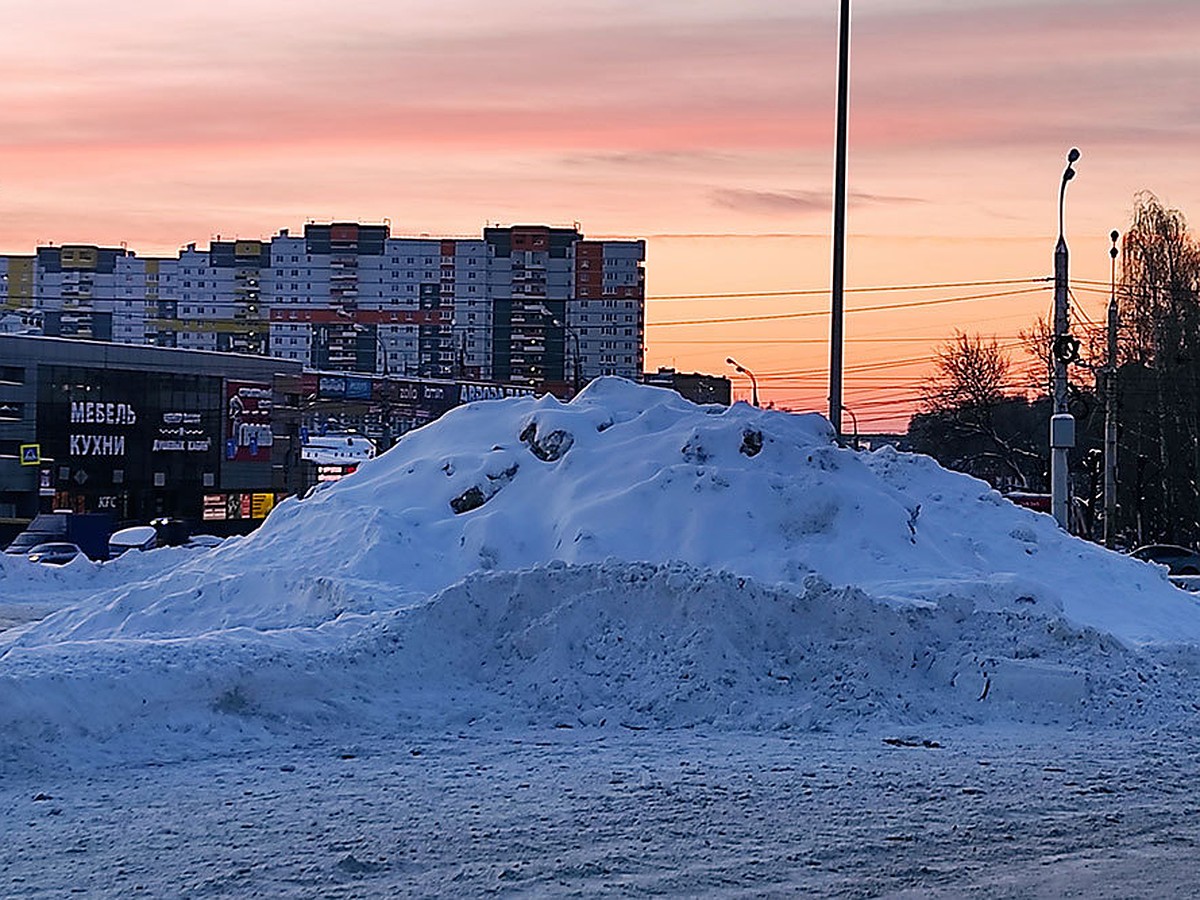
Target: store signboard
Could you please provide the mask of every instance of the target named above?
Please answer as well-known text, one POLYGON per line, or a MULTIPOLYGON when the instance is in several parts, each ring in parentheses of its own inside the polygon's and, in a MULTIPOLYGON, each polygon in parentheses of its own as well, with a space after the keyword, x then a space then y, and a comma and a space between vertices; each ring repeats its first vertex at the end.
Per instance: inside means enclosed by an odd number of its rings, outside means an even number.
POLYGON ((204 521, 259 520, 266 518, 276 504, 276 494, 269 492, 235 492, 227 493, 206 494, 203 498, 202 517, 204 521))
POLYGON ((364 378, 346 377, 345 396, 348 399, 355 399, 370 400, 372 395, 372 380, 364 378))
POLYGON ((272 420, 273 399, 271 385, 231 381, 226 384, 227 406, 226 459, 235 462, 270 462, 273 443, 272 420))
POLYGON ((227 517, 226 506, 226 500, 224 494, 207 494, 203 496, 202 517, 203 521, 225 521, 227 517))

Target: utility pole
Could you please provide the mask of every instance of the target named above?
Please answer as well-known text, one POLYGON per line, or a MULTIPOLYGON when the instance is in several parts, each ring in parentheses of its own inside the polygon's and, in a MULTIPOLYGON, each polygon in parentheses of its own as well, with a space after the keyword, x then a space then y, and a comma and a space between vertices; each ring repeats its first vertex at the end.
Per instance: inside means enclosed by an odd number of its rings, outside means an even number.
POLYGON ((1054 339, 1052 347, 1054 370, 1054 407, 1050 422, 1051 477, 1051 508, 1058 525, 1065 530, 1069 530, 1069 451, 1075 444, 1075 424, 1068 407, 1067 384, 1067 365, 1078 358, 1078 341, 1069 335, 1068 274, 1068 250, 1064 234, 1064 204, 1066 185, 1076 175, 1072 165, 1080 156, 1079 150, 1072 148, 1067 155, 1067 165, 1062 175, 1058 204, 1059 232, 1054 255, 1054 339))
POLYGON ((839 26, 839 51, 835 162, 835 175, 832 246, 830 366, 829 387, 829 419, 839 439, 842 435, 842 419, 844 324, 844 269, 848 124, 848 100, 850 0, 841 0, 839 26))
POLYGON ((1118 448, 1117 433, 1117 352, 1119 313, 1115 291, 1115 266, 1118 253, 1117 243, 1120 233, 1114 229, 1110 235, 1112 246, 1110 250, 1111 269, 1110 278, 1110 301, 1107 314, 1107 331, 1108 347, 1105 377, 1105 425, 1103 494, 1104 510, 1104 524, 1103 539, 1106 547, 1113 548, 1115 536, 1116 494, 1118 448))

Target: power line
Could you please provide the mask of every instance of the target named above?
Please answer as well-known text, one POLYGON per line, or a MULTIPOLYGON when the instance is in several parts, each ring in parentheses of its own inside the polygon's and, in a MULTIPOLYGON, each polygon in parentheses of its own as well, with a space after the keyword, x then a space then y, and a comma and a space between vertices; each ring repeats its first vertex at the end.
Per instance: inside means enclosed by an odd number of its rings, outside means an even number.
MULTIPOLYGON (((763 345, 828 344, 828 338, 762 339, 752 339, 698 340, 680 338, 678 339, 656 339, 656 345, 713 345, 726 346, 747 344, 748 345, 763 345)), ((929 343, 950 340, 945 334, 935 336, 911 336, 847 338, 847 344, 862 343, 929 343)), ((1018 340, 1020 335, 1003 335, 996 338, 1006 340, 1018 340)))
MULTIPOLYGON (((1006 297, 1031 293, 1045 289, 1042 286, 1017 290, 994 292, 956 297, 931 299, 901 303, 848 308, 846 313, 859 313, 940 305, 968 301, 1006 297)), ((718 318, 661 322, 646 322, 646 328, 718 324, 795 319, 829 315, 829 310, 815 310, 792 313, 718 318)))
MULTIPOLYGON (((1053 280, 1049 277, 1005 279, 988 280, 856 287, 843 289, 847 293, 867 293, 976 287, 1021 284, 1047 283, 1053 280)), ((648 295, 645 300, 672 301, 718 299, 735 299, 769 297, 826 296, 830 293, 828 288, 794 290, 665 295, 648 295)))

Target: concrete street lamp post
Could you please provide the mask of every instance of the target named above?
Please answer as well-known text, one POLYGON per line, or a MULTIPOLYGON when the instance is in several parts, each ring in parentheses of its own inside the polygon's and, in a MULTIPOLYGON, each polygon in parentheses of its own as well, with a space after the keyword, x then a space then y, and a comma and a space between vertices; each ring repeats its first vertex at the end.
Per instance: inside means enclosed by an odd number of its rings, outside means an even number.
POLYGON ((1069 451, 1075 444, 1075 422, 1068 409, 1067 382, 1067 366, 1078 359, 1079 342, 1069 334, 1069 307, 1068 250, 1064 234, 1064 202, 1067 183, 1075 176, 1072 164, 1080 158, 1079 150, 1072 148, 1067 155, 1067 165, 1062 174, 1058 204, 1059 232, 1054 255, 1054 340, 1051 348, 1053 359, 1053 411, 1050 421, 1051 478, 1051 511, 1060 527, 1069 531, 1068 503, 1069 487, 1069 451))

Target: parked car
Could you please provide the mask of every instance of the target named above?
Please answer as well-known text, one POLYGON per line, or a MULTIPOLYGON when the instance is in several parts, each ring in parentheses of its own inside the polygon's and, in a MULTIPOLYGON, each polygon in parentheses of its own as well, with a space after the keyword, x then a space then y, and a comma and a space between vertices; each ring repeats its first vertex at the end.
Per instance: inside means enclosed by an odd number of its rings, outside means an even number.
POLYGON ((214 535, 202 534, 196 534, 189 537, 188 539, 182 546, 186 548, 195 549, 211 549, 219 546, 223 543, 223 539, 214 535))
POLYGON ((25 555, 36 546, 49 543, 72 543, 93 559, 102 560, 108 557, 108 539, 113 527, 113 517, 107 513, 75 513, 64 509, 51 513, 41 513, 36 515, 25 531, 18 535, 4 552, 15 555, 25 555))
POLYGON ((109 559, 114 559, 131 550, 142 551, 153 549, 158 545, 159 537, 157 529, 149 524, 142 526, 134 526, 120 530, 112 534, 109 539, 109 559))
POLYGON ((57 542, 39 544, 28 553, 27 558, 30 562, 45 564, 61 565, 72 561, 82 553, 81 549, 73 543, 57 542))
POLYGON ((38 546, 47 543, 47 534, 25 531, 17 535, 5 549, 5 554, 16 556, 28 556, 29 552, 38 546))
POLYGON ((1200 553, 1182 546, 1161 544, 1144 546, 1131 551, 1130 555, 1137 559, 1168 566, 1169 575, 1200 575, 1200 553))

